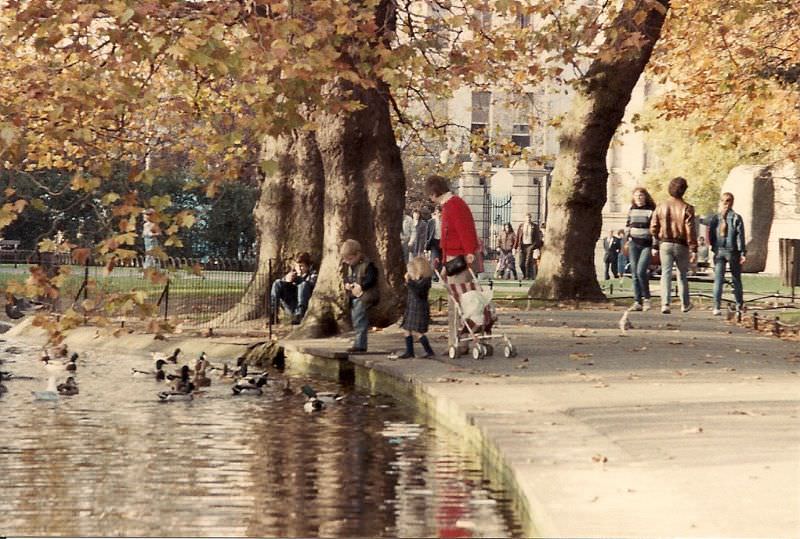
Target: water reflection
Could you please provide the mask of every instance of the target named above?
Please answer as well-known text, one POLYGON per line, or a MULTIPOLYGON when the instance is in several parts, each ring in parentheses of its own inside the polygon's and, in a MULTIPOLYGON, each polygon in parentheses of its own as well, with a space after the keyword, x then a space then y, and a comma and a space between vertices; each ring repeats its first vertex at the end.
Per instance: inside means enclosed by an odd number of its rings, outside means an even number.
MULTIPOLYGON (((17 343, 18 354, 0 352, 6 361, 0 369, 38 379, 6 381, 9 392, 0 398, 0 514, 4 515, 0 533, 8 535, 268 536, 381 537, 497 537, 521 534, 501 494, 489 491, 477 466, 459 453, 433 429, 412 423, 413 412, 385 399, 352 393, 341 403, 315 415, 303 412, 303 395, 270 387, 262 397, 231 397, 230 382, 215 380, 203 395, 190 402, 159 403, 155 394, 164 387, 154 381, 129 378, 130 367, 149 368, 149 358, 89 353, 79 361, 77 376, 81 394, 51 402, 33 402, 30 391, 42 389, 48 380, 33 351, 17 343)), ((292 379, 294 388, 310 382, 319 390, 348 391, 331 383, 292 379)), ((8 343, 0 343, 0 351, 11 347, 8 343)))

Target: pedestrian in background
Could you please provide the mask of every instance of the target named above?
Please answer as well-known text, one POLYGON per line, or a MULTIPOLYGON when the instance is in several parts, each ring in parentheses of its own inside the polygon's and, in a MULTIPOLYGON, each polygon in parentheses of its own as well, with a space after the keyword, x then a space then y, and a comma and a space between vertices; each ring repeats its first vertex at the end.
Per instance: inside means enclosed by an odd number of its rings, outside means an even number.
POLYGON ((604 280, 608 281, 612 274, 616 279, 619 275, 617 266, 618 260, 618 255, 621 248, 621 241, 613 229, 612 229, 603 241, 604 255, 604 280))
POLYGON ((629 210, 626 224, 628 245, 628 254, 633 285, 634 299, 632 310, 639 311, 648 311, 651 307, 651 296, 649 284, 649 268, 653 243, 652 236, 649 229, 652 216, 655 209, 655 203, 652 197, 645 188, 638 187, 633 190, 631 206, 629 210))
POLYGON ((734 195, 727 192, 721 195, 720 204, 720 211, 712 217, 709 223, 709 232, 711 248, 714 255, 714 280, 713 297, 714 305, 713 312, 715 316, 721 315, 721 300, 726 264, 730 269, 732 286, 736 303, 736 310, 741 311, 744 303, 741 276, 742 265, 746 262, 746 245, 743 218, 739 214, 733 211, 734 195))
POLYGON ((668 188, 670 198, 657 206, 651 219, 650 230, 651 234, 659 243, 659 252, 661 263, 661 285, 662 314, 670 314, 672 271, 673 263, 678 268, 678 287, 681 300, 681 310, 685 313, 691 310, 693 306, 690 302, 688 280, 689 265, 694 262, 698 246, 695 227, 695 208, 682 199, 688 187, 687 179, 676 177, 670 181, 668 188))
POLYGON ((434 357, 434 353, 426 335, 430 321, 429 293, 432 282, 433 269, 427 260, 421 256, 413 259, 408 263, 405 278, 408 291, 406 306, 401 328, 405 330, 405 349, 402 353, 394 354, 390 357, 398 359, 414 358, 413 344, 414 336, 417 337, 424 350, 423 358, 429 358, 434 357))

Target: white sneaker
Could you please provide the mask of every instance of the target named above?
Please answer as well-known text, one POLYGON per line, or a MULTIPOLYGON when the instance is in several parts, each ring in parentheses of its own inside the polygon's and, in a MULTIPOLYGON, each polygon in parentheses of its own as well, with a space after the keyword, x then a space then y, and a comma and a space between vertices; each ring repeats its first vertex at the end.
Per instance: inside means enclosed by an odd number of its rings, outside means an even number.
POLYGON ((634 302, 630 308, 629 310, 632 311, 642 311, 643 309, 643 305, 637 302, 634 302))
POLYGON ((721 316, 722 312, 719 308, 714 308, 712 312, 712 315, 715 316, 721 316))
POLYGON ((661 312, 663 314, 670 314, 671 312, 670 308, 668 305, 664 305, 663 307, 662 305, 661 312))
POLYGON ((681 310, 683 313, 687 313, 693 309, 693 304, 691 303, 687 304, 689 305, 683 306, 682 306, 681 310))
POLYGON ((648 311, 652 308, 651 301, 650 299, 645 298, 644 300, 643 298, 642 309, 644 311, 648 311))

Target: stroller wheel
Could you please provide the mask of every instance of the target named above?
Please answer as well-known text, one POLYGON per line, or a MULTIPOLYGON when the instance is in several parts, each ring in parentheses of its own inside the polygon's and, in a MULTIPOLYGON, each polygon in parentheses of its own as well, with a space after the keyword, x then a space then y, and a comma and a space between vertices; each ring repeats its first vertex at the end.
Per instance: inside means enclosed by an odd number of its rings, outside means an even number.
POLYGON ((472 355, 473 359, 478 360, 482 359, 484 357, 485 353, 482 345, 481 344, 477 344, 473 347, 472 351, 472 355))
POLYGON ((451 359, 456 359, 458 356, 458 351, 456 347, 451 345, 448 349, 448 357, 451 359))
POLYGON ((516 350, 514 346, 510 343, 507 343, 504 348, 504 357, 508 358, 515 357, 516 355, 516 350))
POLYGON ((487 343, 482 345, 484 350, 484 355, 487 356, 493 356, 494 352, 493 346, 487 343))

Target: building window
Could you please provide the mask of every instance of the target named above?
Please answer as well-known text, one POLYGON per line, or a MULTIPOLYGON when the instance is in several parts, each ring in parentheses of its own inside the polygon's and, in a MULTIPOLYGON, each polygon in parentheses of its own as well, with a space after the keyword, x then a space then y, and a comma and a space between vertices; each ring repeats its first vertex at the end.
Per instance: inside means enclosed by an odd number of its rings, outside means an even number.
POLYGON ((531 147, 530 146, 531 139, 530 134, 530 126, 527 124, 514 124, 512 130, 512 141, 519 149, 531 147))
POLYGON ((470 129, 472 136, 471 151, 482 151, 488 154, 489 144, 489 127, 491 96, 491 92, 481 91, 473 91, 472 96, 471 125, 470 129))

